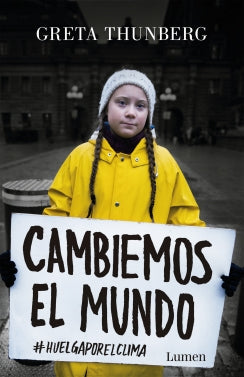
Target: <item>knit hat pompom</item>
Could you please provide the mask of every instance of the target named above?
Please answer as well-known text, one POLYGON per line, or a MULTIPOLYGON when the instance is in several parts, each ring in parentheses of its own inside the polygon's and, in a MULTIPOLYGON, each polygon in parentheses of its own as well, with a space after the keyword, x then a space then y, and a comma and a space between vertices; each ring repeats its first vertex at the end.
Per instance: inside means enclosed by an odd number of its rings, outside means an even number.
POLYGON ((143 73, 137 70, 123 69, 112 74, 106 82, 102 91, 101 97, 99 105, 99 111, 98 115, 100 116, 110 99, 114 91, 121 86, 131 84, 140 87, 144 92, 147 98, 149 105, 149 120, 151 125, 152 123, 153 115, 156 98, 156 94, 154 86, 149 78, 143 73))

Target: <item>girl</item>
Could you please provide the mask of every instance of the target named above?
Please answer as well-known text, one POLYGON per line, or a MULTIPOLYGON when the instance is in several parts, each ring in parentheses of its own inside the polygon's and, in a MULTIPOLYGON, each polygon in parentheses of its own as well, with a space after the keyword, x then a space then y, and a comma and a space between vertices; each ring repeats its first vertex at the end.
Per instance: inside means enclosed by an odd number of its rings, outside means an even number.
MULTIPOLYGON (((167 150, 157 145, 152 134, 151 127, 156 96, 153 84, 144 74, 135 70, 122 70, 113 74, 105 84, 102 93, 99 108, 99 128, 89 141, 77 147, 68 157, 57 174, 49 191, 51 206, 43 211, 45 215, 57 215, 143 222, 152 222, 166 224, 179 224, 203 226, 204 222, 199 219, 199 209, 183 175, 177 164, 167 150)), ((78 363, 56 362, 55 367, 56 376, 61 377, 87 376, 92 377, 124 377, 162 377, 163 367, 157 366, 105 364, 91 363, 78 363)))
POLYGON ((44 215, 59 215, 118 220, 136 221, 203 226, 204 222, 199 219, 199 209, 183 175, 175 161, 166 149, 158 146, 153 138, 151 127, 156 96, 153 84, 144 74, 135 70, 123 70, 113 74, 106 83, 102 92, 99 108, 99 127, 88 142, 78 146, 68 157, 60 169, 49 191, 51 207, 44 209, 44 215))
MULTIPOLYGON (((99 107, 99 127, 88 142, 80 145, 72 151, 59 170, 49 190, 51 206, 44 210, 44 214, 56 216, 71 216, 75 217, 120 220, 168 224, 202 226, 206 225, 199 219, 199 208, 179 167, 176 162, 167 150, 157 144, 153 136, 152 121, 156 96, 155 90, 153 85, 146 75, 138 71, 124 69, 113 74, 106 82, 102 92, 99 107)), ((163 367, 158 366, 63 362, 55 362, 55 372, 58 377, 162 377, 163 367)), ((5 260, 2 256, 2 276, 8 286, 14 283, 15 266, 9 260, 5 252, 5 260)))

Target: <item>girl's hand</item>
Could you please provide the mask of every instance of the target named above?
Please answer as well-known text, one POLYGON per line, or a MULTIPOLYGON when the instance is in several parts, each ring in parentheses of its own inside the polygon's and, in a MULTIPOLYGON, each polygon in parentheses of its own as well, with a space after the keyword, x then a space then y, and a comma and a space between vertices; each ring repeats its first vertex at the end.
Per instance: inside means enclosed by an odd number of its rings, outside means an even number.
POLYGON ((13 286, 14 282, 16 279, 15 274, 17 273, 17 269, 15 263, 16 262, 11 261, 10 258, 10 251, 6 251, 0 255, 0 273, 1 277, 5 284, 8 288, 12 286, 13 286))
POLYGON ((234 294, 236 290, 239 283, 244 276, 244 268, 241 267, 233 263, 231 265, 229 276, 223 275, 222 274, 221 278, 223 281, 222 287, 224 288, 225 292, 228 297, 232 297, 234 294))

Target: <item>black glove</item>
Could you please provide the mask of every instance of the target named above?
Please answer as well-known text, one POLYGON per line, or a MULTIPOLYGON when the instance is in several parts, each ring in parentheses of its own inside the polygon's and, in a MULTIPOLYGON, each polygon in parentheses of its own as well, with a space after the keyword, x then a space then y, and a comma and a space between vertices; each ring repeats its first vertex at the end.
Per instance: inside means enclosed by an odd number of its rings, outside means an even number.
POLYGON ((229 276, 224 275, 220 276, 224 283, 223 282, 222 286, 225 290, 225 292, 228 297, 232 297, 234 294, 236 290, 239 283, 244 276, 244 268, 241 267, 233 263, 231 263, 231 266, 229 276))
POLYGON ((11 287, 16 279, 15 275, 17 272, 16 266, 14 262, 10 260, 10 253, 8 250, 0 255, 0 274, 2 279, 7 287, 11 287))

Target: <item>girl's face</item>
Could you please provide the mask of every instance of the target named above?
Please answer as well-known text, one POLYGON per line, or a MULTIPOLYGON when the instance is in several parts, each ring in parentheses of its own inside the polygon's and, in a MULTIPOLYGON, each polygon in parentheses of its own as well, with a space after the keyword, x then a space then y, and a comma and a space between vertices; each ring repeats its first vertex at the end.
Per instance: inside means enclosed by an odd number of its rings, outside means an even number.
POLYGON ((124 85, 115 90, 108 104, 107 113, 109 123, 112 131, 119 136, 125 138, 130 138, 136 135, 142 131, 145 125, 147 119, 148 113, 148 103, 147 98, 143 90, 137 86, 127 84, 129 85, 124 85))

